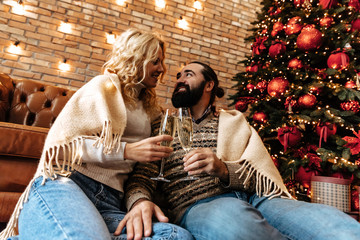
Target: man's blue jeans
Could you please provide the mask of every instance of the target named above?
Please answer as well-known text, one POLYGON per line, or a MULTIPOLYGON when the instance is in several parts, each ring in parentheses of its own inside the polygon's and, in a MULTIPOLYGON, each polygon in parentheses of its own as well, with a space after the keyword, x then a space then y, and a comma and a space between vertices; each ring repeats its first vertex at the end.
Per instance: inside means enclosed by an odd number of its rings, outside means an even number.
MULTIPOLYGON (((115 240, 126 239, 125 233, 119 236, 113 236, 113 233, 125 215, 125 213, 122 208, 122 197, 119 192, 87 177, 75 171, 70 178, 60 177, 55 180, 47 180, 45 185, 41 185, 42 177, 35 180, 30 193, 28 202, 26 202, 20 214, 19 223, 19 236, 12 239, 54 239, 58 240, 65 239, 94 240, 111 239, 115 240)), ((153 234, 151 238, 143 238, 146 239, 193 239, 189 232, 175 225, 168 223, 158 223, 153 223, 153 234)))
POLYGON ((233 192, 201 200, 189 207, 184 214, 181 220, 180 225, 191 232, 196 240, 215 240, 219 239, 234 240, 273 240, 277 239, 306 240, 310 239, 315 240, 351 240, 360 239, 360 224, 355 220, 339 210, 330 206, 280 198, 274 198, 270 200, 264 196, 260 198, 255 195, 249 196, 245 193, 241 192, 233 192))

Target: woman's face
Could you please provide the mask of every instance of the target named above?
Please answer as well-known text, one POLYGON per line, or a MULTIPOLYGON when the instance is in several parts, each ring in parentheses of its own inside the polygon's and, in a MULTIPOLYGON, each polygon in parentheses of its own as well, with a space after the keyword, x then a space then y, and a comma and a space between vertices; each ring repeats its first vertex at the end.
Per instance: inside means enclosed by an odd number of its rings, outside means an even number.
POLYGON ((163 50, 160 48, 157 54, 157 57, 155 61, 150 61, 146 67, 146 75, 143 81, 141 82, 148 88, 152 88, 156 87, 158 80, 162 73, 164 73, 163 63, 164 59, 163 54, 163 50))

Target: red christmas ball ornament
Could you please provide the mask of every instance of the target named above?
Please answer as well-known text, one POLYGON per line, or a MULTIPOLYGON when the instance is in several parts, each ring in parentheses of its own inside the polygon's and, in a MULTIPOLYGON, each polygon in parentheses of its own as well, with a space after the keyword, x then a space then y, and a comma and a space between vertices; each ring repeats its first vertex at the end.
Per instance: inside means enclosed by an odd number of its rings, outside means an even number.
POLYGON ((301 21, 301 17, 297 16, 291 18, 288 22, 285 28, 285 33, 288 35, 296 34, 296 33, 300 32, 303 26, 302 27, 301 21))
POLYGON ((316 96, 315 96, 312 94, 307 94, 300 96, 298 100, 298 103, 300 107, 306 108, 310 108, 314 107, 317 102, 316 96))
POLYGON ((250 83, 246 85, 246 88, 250 91, 252 91, 255 87, 256 86, 250 83))
POLYGON ((360 29, 360 20, 359 18, 355 20, 351 23, 351 32, 353 32, 357 30, 358 32, 360 29))
POLYGON ((284 94, 289 87, 289 81, 281 77, 276 77, 270 81, 267 87, 267 91, 270 96, 275 97, 279 97, 284 94))
POLYGON ((268 120, 268 116, 263 112, 256 112, 258 113, 254 113, 253 118, 254 121, 261 124, 266 123, 268 120))
POLYGON ((275 58, 280 55, 284 53, 285 53, 286 49, 286 46, 284 42, 277 42, 273 44, 269 47, 269 53, 270 57, 275 58))
POLYGON ((264 92, 267 86, 267 81, 263 80, 265 81, 261 81, 257 83, 256 88, 257 89, 262 93, 263 92, 264 92))
POLYGON ((299 182, 304 188, 310 189, 311 185, 311 177, 319 175, 319 172, 316 170, 312 170, 308 168, 303 168, 305 167, 300 166, 296 174, 295 175, 295 180, 299 182))
POLYGON ((296 42, 297 46, 300 50, 307 51, 315 50, 321 46, 323 40, 322 35, 322 33, 313 26, 305 26, 301 31, 301 32, 298 37, 296 42))
POLYGON ((248 108, 248 101, 244 100, 240 100, 238 101, 237 101, 235 105, 235 109, 241 112, 245 112, 248 108))
POLYGON ((288 68, 297 69, 303 68, 303 64, 302 61, 296 58, 294 58, 290 60, 288 64, 288 68))
POLYGON ((295 6, 298 7, 299 7, 303 4, 305 0, 295 0, 293 1, 295 6))
POLYGON ((350 59, 348 55, 344 52, 337 52, 339 53, 334 53, 330 55, 327 61, 327 63, 328 67, 334 69, 338 70, 342 70, 348 67, 349 65, 350 59))
POLYGON ((278 130, 278 136, 277 134, 278 139, 280 142, 284 147, 284 151, 288 150, 287 149, 287 147, 291 147, 295 146, 300 142, 302 135, 298 128, 296 127, 283 127, 278 130))
POLYGON ((347 111, 351 111, 355 113, 358 113, 360 109, 360 105, 358 101, 353 100, 349 100, 351 101, 344 102, 340 104, 342 110, 347 111))
POLYGON ((338 1, 337 3, 337 0, 319 0, 319 5, 324 9, 329 9, 337 5, 338 1))
POLYGON ((320 20, 320 26, 323 27, 330 27, 331 25, 334 21, 332 17, 326 16, 328 17, 325 17, 321 19, 320 20))
POLYGON ((345 88, 352 89, 353 89, 357 88, 356 83, 354 81, 350 80, 351 81, 347 81, 345 84, 345 88))

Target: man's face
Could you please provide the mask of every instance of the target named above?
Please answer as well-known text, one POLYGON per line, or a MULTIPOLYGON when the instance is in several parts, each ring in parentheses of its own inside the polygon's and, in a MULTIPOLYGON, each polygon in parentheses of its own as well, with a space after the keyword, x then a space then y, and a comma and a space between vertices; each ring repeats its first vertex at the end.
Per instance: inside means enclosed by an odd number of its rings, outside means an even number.
POLYGON ((172 103, 175 108, 184 107, 190 107, 196 105, 202 97, 203 93, 206 83, 203 75, 201 72, 204 67, 199 64, 193 63, 185 66, 177 75, 177 81, 172 97, 172 103))

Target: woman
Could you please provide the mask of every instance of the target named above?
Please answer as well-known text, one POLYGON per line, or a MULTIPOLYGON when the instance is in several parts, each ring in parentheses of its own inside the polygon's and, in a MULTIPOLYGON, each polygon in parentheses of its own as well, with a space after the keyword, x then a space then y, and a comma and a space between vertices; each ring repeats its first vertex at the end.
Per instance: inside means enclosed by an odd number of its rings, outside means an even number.
MULTIPOLYGON (((94 78, 77 91, 62 110, 48 133, 38 168, 34 177, 20 199, 6 229, 0 235, 1 240, 16 233, 15 229, 18 225, 20 239, 126 239, 126 235, 115 236, 112 234, 125 214, 122 204, 124 184, 136 161, 155 161, 169 155, 171 148, 160 146, 158 142, 172 140, 171 136, 150 137, 151 123, 162 112, 156 100, 155 88, 158 81, 162 79, 165 72, 164 60, 165 50, 164 43, 156 34, 130 29, 119 36, 114 44, 110 59, 104 64, 104 74, 94 78)), ((174 225, 162 222, 153 224, 152 238, 193 239, 188 232, 174 225)), ((145 233, 147 238, 151 233, 145 233)))

